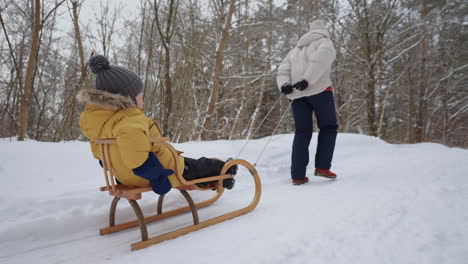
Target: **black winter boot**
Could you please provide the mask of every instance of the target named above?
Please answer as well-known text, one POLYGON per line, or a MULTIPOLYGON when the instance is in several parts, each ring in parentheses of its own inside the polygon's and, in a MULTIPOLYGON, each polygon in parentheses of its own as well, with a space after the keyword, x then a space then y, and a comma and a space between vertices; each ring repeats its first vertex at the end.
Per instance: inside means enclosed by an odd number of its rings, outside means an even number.
MULTIPOLYGON (((183 176, 186 180, 191 180, 220 175, 221 170, 227 161, 232 159, 228 159, 226 162, 216 159, 211 159, 203 157, 198 159, 194 159, 185 157, 185 166, 183 176)), ((227 189, 232 189, 235 183, 234 179, 231 178, 223 180, 223 187, 227 189)), ((234 176, 237 172, 238 166, 234 165, 228 169, 226 173, 234 176)), ((200 187, 205 187, 217 181, 213 181, 209 182, 196 184, 200 187)))
MULTIPOLYGON (((223 187, 226 189, 230 190, 234 187, 235 183, 235 179, 233 178, 223 179, 223 187)), ((234 176, 237 174, 238 166, 239 165, 234 165, 228 169, 226 173, 231 175, 234 176)), ((231 158, 230 158, 226 160, 226 163, 233 159, 231 158)))

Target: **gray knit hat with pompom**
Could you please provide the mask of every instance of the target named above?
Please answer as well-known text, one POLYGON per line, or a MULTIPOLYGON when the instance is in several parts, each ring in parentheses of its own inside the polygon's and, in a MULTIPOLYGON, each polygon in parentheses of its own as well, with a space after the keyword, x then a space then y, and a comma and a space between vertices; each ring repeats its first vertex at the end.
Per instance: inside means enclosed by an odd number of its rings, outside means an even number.
POLYGON ((142 92, 143 84, 141 78, 133 72, 123 67, 118 66, 114 65, 110 65, 108 60, 105 56, 99 55, 93 55, 89 60, 88 64, 94 74, 96 74, 96 89, 114 94, 119 94, 123 96, 128 96, 134 101, 136 101, 136 96, 142 92))

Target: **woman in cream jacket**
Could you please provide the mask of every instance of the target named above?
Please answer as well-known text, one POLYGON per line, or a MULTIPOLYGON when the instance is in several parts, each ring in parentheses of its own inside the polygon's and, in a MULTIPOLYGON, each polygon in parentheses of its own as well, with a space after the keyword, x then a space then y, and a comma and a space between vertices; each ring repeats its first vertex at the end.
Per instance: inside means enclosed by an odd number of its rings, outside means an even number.
POLYGON ((302 184, 308 182, 306 175, 306 168, 309 162, 309 146, 313 130, 313 118, 311 114, 315 113, 319 130, 318 141, 315 159, 315 175, 334 179, 337 175, 330 171, 338 127, 332 85, 330 77, 331 67, 336 56, 336 52, 332 41, 323 21, 317 20, 312 23, 309 32, 302 36, 296 45, 288 54, 278 68, 277 83, 282 93, 292 100, 292 107, 295 124, 295 134, 292 151, 291 174, 293 184, 302 184))

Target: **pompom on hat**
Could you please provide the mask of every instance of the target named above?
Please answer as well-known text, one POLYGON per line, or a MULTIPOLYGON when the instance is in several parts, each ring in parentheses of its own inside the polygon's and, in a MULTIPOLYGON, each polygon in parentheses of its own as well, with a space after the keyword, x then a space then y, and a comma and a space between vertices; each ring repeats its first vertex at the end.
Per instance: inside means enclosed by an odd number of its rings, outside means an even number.
POLYGON ((123 96, 128 96, 134 101, 136 101, 136 96, 142 92, 143 85, 142 81, 137 74, 123 67, 115 65, 111 65, 106 57, 102 55, 94 55, 89 59, 88 64, 91 70, 96 76, 96 89, 114 94, 119 94, 123 96))
POLYGON ((102 71, 102 70, 106 70, 110 68, 108 59, 104 56, 100 55, 93 55, 89 60, 89 66, 94 74, 96 74, 102 71))

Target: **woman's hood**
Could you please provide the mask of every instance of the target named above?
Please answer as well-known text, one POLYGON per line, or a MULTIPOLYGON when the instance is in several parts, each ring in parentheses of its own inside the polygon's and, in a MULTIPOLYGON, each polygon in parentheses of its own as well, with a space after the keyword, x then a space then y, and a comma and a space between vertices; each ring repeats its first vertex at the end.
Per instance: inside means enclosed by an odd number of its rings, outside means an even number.
POLYGON ((315 41, 322 38, 330 38, 330 36, 324 22, 321 20, 317 20, 313 22, 312 22, 310 26, 309 32, 307 33, 301 37, 296 45, 296 47, 300 48, 306 46, 307 46, 314 41, 315 41))

